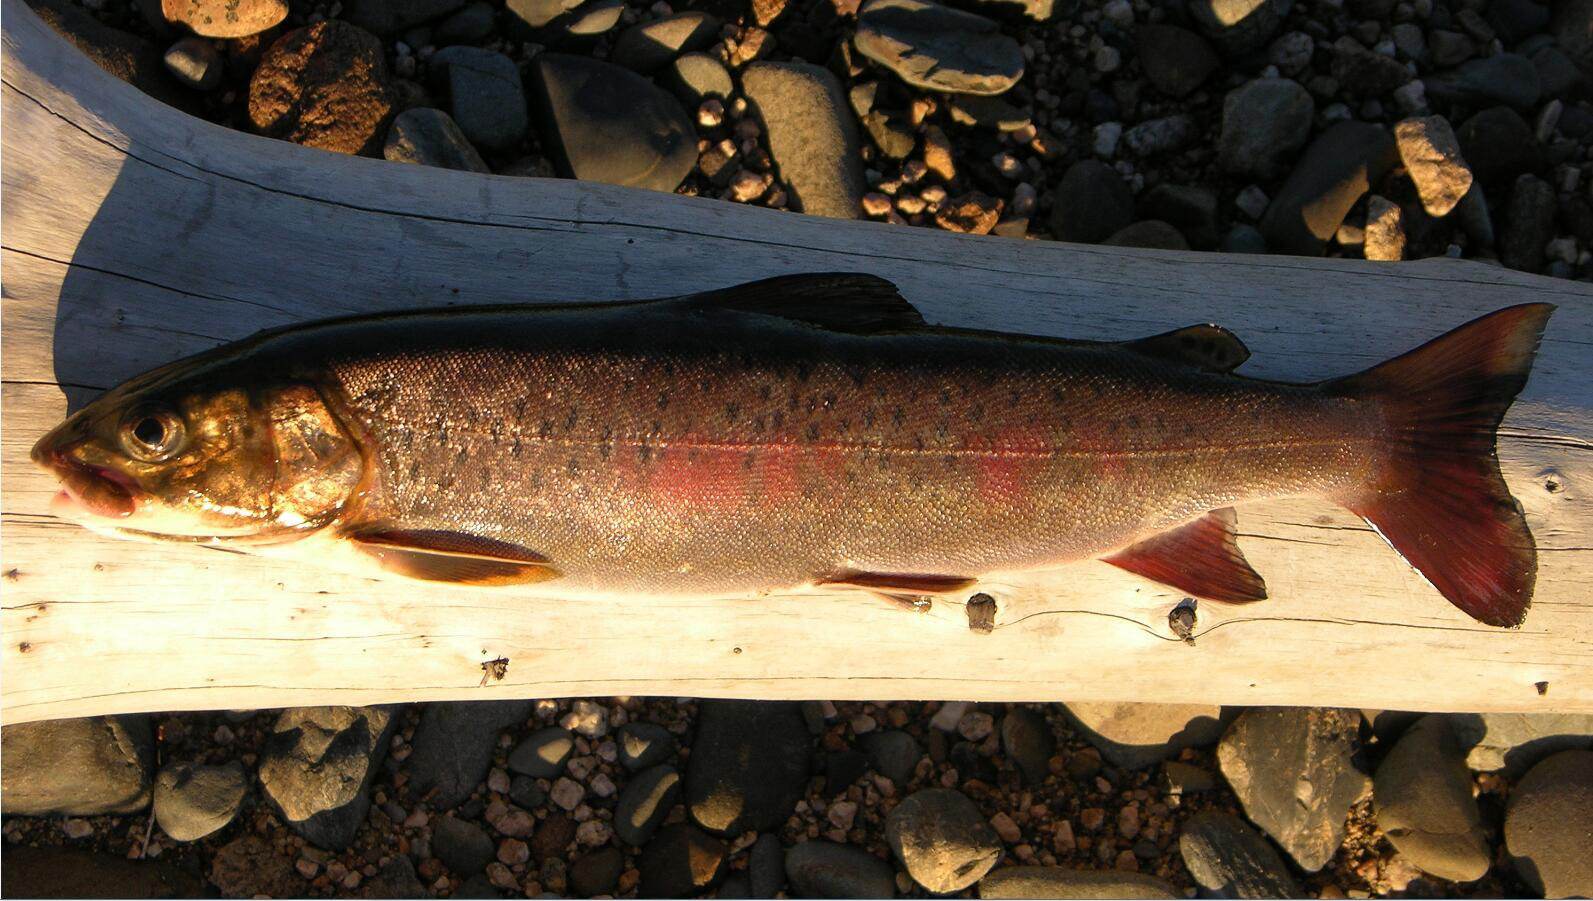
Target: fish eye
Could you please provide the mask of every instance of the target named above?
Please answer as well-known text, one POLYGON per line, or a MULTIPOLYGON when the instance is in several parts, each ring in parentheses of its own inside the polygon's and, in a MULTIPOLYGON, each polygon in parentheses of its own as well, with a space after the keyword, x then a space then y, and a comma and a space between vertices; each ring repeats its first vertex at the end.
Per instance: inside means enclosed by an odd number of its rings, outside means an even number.
POLYGON ((131 456, 145 462, 159 462, 174 456, 182 446, 184 431, 182 420, 172 411, 163 409, 146 409, 137 412, 126 420, 121 427, 121 440, 124 450, 131 456))

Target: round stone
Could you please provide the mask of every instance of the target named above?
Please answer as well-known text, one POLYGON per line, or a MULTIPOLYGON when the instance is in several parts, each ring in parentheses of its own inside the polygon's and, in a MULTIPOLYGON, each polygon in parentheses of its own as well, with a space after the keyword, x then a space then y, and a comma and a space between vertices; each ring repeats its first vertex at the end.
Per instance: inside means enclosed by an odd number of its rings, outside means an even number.
POLYGON ((396 111, 381 44, 375 36, 357 27, 333 19, 286 33, 266 51, 249 85, 248 112, 251 125, 264 135, 335 152, 375 156, 380 150, 388 123, 396 111))
POLYGON ((906 798, 891 811, 886 822, 886 841, 915 882, 932 892, 947 893, 959 891, 978 881, 1000 860, 1003 850, 999 837, 973 802, 959 792, 950 789, 936 788, 920 791, 906 798))
POLYGON ((1589 853, 1588 836, 1593 835, 1593 751, 1571 750, 1557 753, 1533 767, 1517 784, 1511 796, 1505 823, 1506 845, 1521 878, 1547 898, 1593 897, 1593 854, 1589 853))

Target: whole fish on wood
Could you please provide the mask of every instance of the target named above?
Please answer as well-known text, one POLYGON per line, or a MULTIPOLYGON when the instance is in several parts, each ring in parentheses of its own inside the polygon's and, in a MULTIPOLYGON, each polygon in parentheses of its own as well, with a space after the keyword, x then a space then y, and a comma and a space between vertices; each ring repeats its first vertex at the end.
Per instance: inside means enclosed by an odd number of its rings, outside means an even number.
POLYGON ((145 373, 104 394, 38 441, 32 456, 62 481, 56 512, 114 537, 198 542, 455 584, 539 583, 537 591, 567 598, 616 593, 728 596, 827 583, 907 599, 967 589, 982 575, 1096 558, 1196 596, 1230 602, 1264 599, 1265 586, 1235 544, 1233 503, 1286 496, 1325 497, 1362 516, 1451 602, 1485 624, 1518 625, 1528 609, 1537 566, 1533 540, 1495 461, 1495 428, 1524 383, 1552 306, 1533 303, 1502 309, 1359 375, 1300 386, 1231 375, 1249 351, 1226 329, 1203 325, 1115 345, 928 326, 887 281, 861 275, 779 277, 722 291, 645 302, 445 309, 339 319, 270 331, 145 373))

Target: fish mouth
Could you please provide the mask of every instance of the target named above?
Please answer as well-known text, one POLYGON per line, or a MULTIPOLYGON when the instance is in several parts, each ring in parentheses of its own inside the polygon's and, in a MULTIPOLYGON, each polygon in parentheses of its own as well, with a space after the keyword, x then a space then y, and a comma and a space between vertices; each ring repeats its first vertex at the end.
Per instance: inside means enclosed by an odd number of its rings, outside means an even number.
POLYGON ((139 490, 131 478, 110 468, 91 465, 75 459, 63 448, 45 446, 42 441, 31 453, 34 461, 57 478, 63 488, 51 502, 51 512, 76 520, 84 514, 97 518, 119 520, 132 516, 138 508, 139 490))

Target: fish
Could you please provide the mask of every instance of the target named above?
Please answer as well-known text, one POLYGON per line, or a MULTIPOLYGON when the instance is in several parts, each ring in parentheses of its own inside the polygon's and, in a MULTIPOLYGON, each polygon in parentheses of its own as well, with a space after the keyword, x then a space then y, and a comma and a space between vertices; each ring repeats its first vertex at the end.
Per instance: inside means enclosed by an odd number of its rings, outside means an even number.
POLYGON ((1517 627, 1529 609, 1536 573, 1536 545, 1496 462, 1496 428, 1526 380, 1553 306, 1534 302, 1502 308, 1367 371, 1304 385, 1235 374, 1250 352, 1232 331, 1207 323, 1124 342, 1080 341, 930 325, 884 278, 844 272, 778 277, 704 293, 643 301, 435 308, 333 319, 271 330, 152 370, 107 391, 38 440, 31 457, 60 481, 54 513, 112 538, 197 543, 376 575, 463 586, 529 585, 551 598, 688 596, 753 597, 809 587, 866 592, 913 606, 968 590, 989 574, 1101 561, 1194 597, 1233 604, 1265 600, 1267 586, 1237 545, 1235 505, 1279 497, 1323 498, 1360 516, 1446 599, 1481 623, 1517 627))

